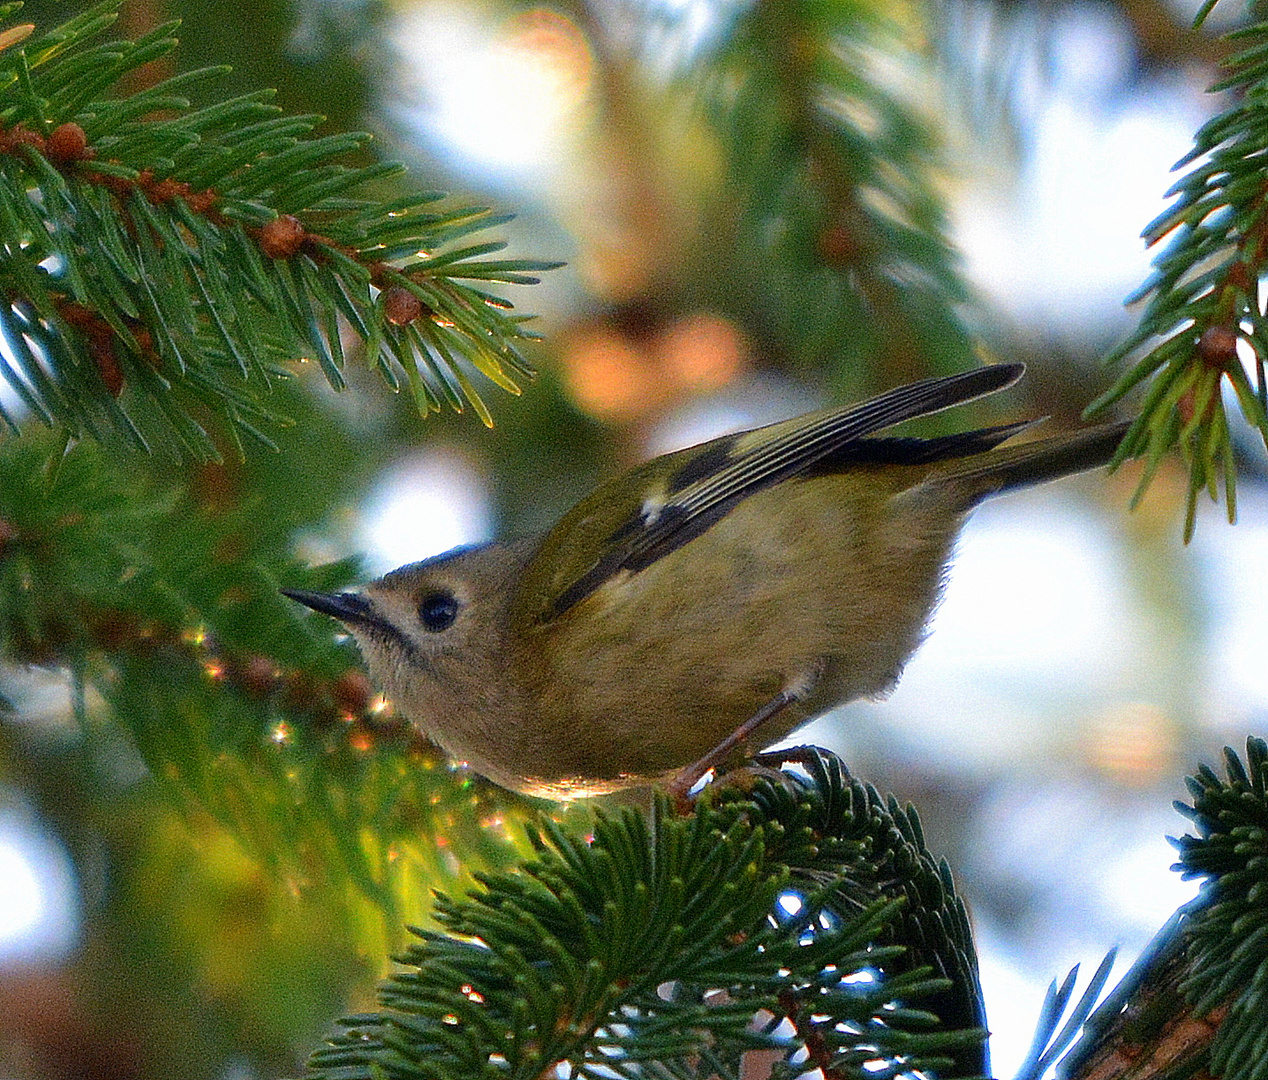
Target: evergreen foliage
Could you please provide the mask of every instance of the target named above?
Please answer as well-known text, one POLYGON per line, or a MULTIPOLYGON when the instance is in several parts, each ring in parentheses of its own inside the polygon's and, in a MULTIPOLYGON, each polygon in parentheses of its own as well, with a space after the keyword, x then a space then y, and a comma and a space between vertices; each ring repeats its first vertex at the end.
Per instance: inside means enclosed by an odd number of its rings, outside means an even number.
POLYGON ((1253 736, 1247 740, 1245 764, 1232 749, 1225 748, 1225 780, 1204 764, 1187 782, 1193 804, 1176 801, 1176 809, 1193 823, 1196 833, 1173 840, 1181 856, 1173 868, 1186 877, 1203 879, 1199 895, 1168 921, 1128 973, 1087 1022, 1082 1039, 1062 1061, 1058 1073, 1061 1079, 1214 1076, 1230 1080, 1262 1080, 1268 1073, 1268 742, 1253 736))
MULTIPOLYGON (((1190 473, 1184 536, 1187 541, 1195 529, 1197 496, 1205 488, 1215 500, 1222 479, 1230 522, 1235 518, 1236 466, 1222 389, 1226 379, 1245 417, 1268 445, 1268 322, 1258 286, 1268 266, 1268 198, 1263 179, 1263 132, 1268 113, 1268 23, 1261 22, 1227 35, 1243 49, 1223 62, 1231 74, 1211 90, 1230 92, 1234 103, 1198 130, 1193 149, 1174 166, 1178 169, 1193 166, 1167 193, 1175 202, 1142 233, 1151 246, 1171 238, 1155 262, 1156 271, 1129 301, 1146 301, 1136 328, 1106 359, 1117 364, 1138 353, 1131 368, 1087 410, 1094 413, 1148 380, 1140 413, 1121 445, 1117 461, 1143 455, 1148 463, 1137 493, 1139 499, 1165 454, 1178 447, 1190 473), (1252 357, 1257 381, 1250 383, 1239 350, 1252 357)), ((1212 5, 1207 3, 1197 17, 1199 26, 1212 5)))
POLYGON ((1205 766, 1187 781, 1193 805, 1177 804, 1177 808, 1194 822, 1198 835, 1180 837, 1176 842, 1180 857, 1177 867, 1186 877, 1202 878, 1202 892, 1188 910, 1186 973, 1180 985, 1197 1016, 1206 1016, 1219 1008, 1223 1015, 1210 1050, 1210 1070, 1226 1080, 1264 1080, 1268 1075, 1268 905, 1268 743, 1259 738, 1247 739, 1245 765, 1230 748, 1225 751, 1226 781, 1205 766))
POLYGON ((1091 1016, 1112 969, 1117 953, 1117 949, 1110 949, 1076 1003, 1073 998, 1079 970, 1077 963, 1059 985, 1055 979, 1049 985, 1040 1013, 1030 1051, 1015 1075, 1013 1080, 1038 1080, 1047 1075, 1075 1040, 1091 1016))
MULTIPOLYGON (((97 726, 85 703, 90 696, 106 705, 109 721, 125 730, 149 773, 190 820, 208 814, 277 880, 297 883, 328 877, 338 883, 349 931, 365 949, 384 954, 396 944, 403 916, 435 881, 470 879, 467 867, 452 865, 444 837, 453 832, 469 834, 473 861, 498 866, 514 852, 485 784, 457 783, 440 755, 397 718, 381 711, 349 645, 311 628, 277 590, 285 583, 332 590, 350 582, 357 568, 351 559, 308 569, 293 554, 290 540, 298 523, 328 508, 340 489, 365 467, 352 443, 317 466, 292 453, 286 473, 254 466, 190 465, 193 477, 144 476, 131 455, 113 456, 98 444, 83 441, 66 453, 53 433, 30 432, 0 444, 0 654, 10 663, 68 666, 74 676, 79 723, 88 731, 97 726)), ((300 394, 278 392, 290 413, 315 426, 313 403, 300 394)))
POLYGON ((791 343, 796 362, 820 364, 848 349, 838 380, 856 392, 859 369, 878 373, 881 387, 895 384, 910 370, 953 372, 975 362, 972 340, 961 319, 969 298, 948 233, 944 202, 937 192, 940 151, 936 134, 904 95, 892 68, 883 75, 879 58, 899 56, 906 81, 915 82, 922 63, 914 54, 902 55, 901 35, 885 10, 855 3, 824 4, 776 0, 733 7, 716 56, 697 58, 686 81, 715 131, 727 160, 726 235, 734 241, 728 284, 751 283, 760 324, 769 323, 775 341, 791 343))
POLYGON ((976 965, 967 918, 947 870, 926 852, 915 813, 849 776, 838 758, 807 749, 804 773, 759 774, 747 785, 710 792, 688 817, 673 817, 665 800, 657 802, 650 822, 634 808, 600 818, 585 840, 545 819, 531 835, 536 856, 511 872, 480 875, 481 889, 462 899, 437 898, 438 931, 422 931, 381 993, 382 1013, 355 1017, 309 1065, 326 1080, 544 1076, 564 1062, 570 1076, 736 1077, 745 1052, 773 1049, 774 1075, 791 1077, 817 1068, 830 1077, 891 1077, 927 1070, 942 1076, 983 1075, 986 1069, 976 965))
MULTIPOLYGON (((210 461, 222 456, 211 424, 236 443, 244 434, 272 446, 265 429, 286 422, 268 393, 291 361, 314 359, 334 388, 344 387, 345 334, 361 339, 365 355, 394 388, 405 383, 422 412, 469 406, 487 423, 492 422, 472 377, 476 373, 513 394, 532 370, 519 347, 530 336, 506 300, 487 291, 485 284, 533 283, 531 272, 555 265, 532 260, 490 259, 504 244, 467 241, 472 234, 507 221, 486 208, 438 208, 438 193, 385 197, 399 165, 346 165, 339 161, 366 145, 362 133, 310 137, 321 117, 284 115, 259 92, 194 109, 185 94, 218 73, 213 69, 183 73, 130 96, 101 99, 122 78, 173 49, 175 23, 161 26, 137 42, 94 41, 114 20, 120 0, 107 0, 43 35, 15 25, 0 38, 0 284, 7 301, 7 338, 17 366, 0 357, 0 372, 32 414, 73 438, 121 434, 142 449, 158 446, 210 461)), ((0 408, 0 419, 16 432, 16 420, 0 408)), ((19 4, 0 8, 7 20, 19 4)))

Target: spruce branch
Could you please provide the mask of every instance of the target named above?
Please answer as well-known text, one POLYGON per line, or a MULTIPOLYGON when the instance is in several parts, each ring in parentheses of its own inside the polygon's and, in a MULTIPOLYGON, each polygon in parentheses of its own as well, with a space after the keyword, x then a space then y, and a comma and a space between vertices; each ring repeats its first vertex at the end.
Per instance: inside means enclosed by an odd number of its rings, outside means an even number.
POLYGON ((1268 381, 1264 378, 1268 351, 1268 310, 1260 298, 1258 284, 1268 271, 1268 178, 1263 167, 1265 122, 1268 117, 1268 22, 1229 33, 1228 39, 1246 46, 1223 62, 1230 75, 1211 90, 1232 92, 1236 103, 1198 129, 1192 149, 1174 168, 1193 167, 1167 193, 1174 203, 1143 231, 1149 246, 1169 240, 1154 262, 1155 271, 1128 303, 1145 302, 1137 328, 1106 357, 1109 364, 1133 363, 1111 388, 1089 406, 1088 414, 1099 411, 1150 379, 1139 416, 1125 435, 1114 464, 1138 455, 1147 460, 1135 499, 1142 497, 1164 455, 1177 446, 1190 473, 1184 536, 1189 541, 1195 528, 1198 493, 1206 490, 1217 501, 1222 483, 1229 521, 1236 519, 1234 450, 1222 390, 1227 382, 1243 415, 1268 444, 1268 381), (1257 373, 1253 386, 1243 364, 1243 352, 1257 373))
POLYGON ((1093 1012, 1116 958, 1117 949, 1111 949, 1104 958, 1077 1001, 1073 999, 1079 968, 1077 963, 1058 986, 1056 979, 1049 985, 1029 1052, 1015 1075, 1013 1080, 1041 1080, 1070 1047, 1093 1012))
MULTIPOLYGON (((114 20, 119 0, 107 0, 50 32, 34 36, 23 26, 10 27, 0 49, 0 283, 11 361, 0 351, 0 372, 33 416, 75 438, 121 435, 142 449, 162 442, 200 459, 218 460, 220 453, 211 425, 267 443, 266 427, 286 422, 268 397, 294 360, 315 360, 335 389, 344 387, 345 334, 354 335, 394 389, 407 384, 420 411, 471 407, 486 424, 492 422, 473 375, 514 393, 533 372, 520 347, 533 336, 507 301, 486 286, 530 284, 554 262, 487 258, 505 245, 467 242, 471 235, 509 220, 487 208, 448 208, 438 193, 412 194, 385 203, 374 195, 404 170, 391 163, 350 166, 339 160, 364 149, 368 134, 311 135, 321 117, 284 115, 262 91, 195 109, 186 94, 224 70, 210 69, 178 75, 129 97, 103 99, 124 76, 175 47, 173 22, 134 42, 95 41, 114 20)), ((17 431, 17 418, 0 407, 0 422, 17 431)))
MULTIPOLYGON (((276 883, 297 890, 327 889, 350 939, 369 956, 385 957, 400 945, 401 911, 413 909, 427 883, 468 881, 473 865, 500 866, 516 850, 499 821, 515 817, 500 808, 490 786, 453 778, 444 755, 377 699, 349 646, 310 626, 277 591, 288 583, 329 591, 349 584, 358 570, 351 559, 308 569, 289 550, 296 517, 337 486, 321 469, 349 475, 357 450, 329 448, 330 464, 295 461, 299 475, 277 474, 292 455, 266 455, 269 474, 286 499, 258 491, 259 478, 237 478, 226 465, 199 465, 183 484, 169 474, 147 479, 133 454, 116 461, 101 445, 85 440, 66 450, 52 433, 36 431, 0 443, 0 663, 62 668, 70 673, 84 737, 109 726, 124 733, 165 800, 193 823, 213 822, 276 883), (465 837, 472 865, 459 867, 446 852, 451 832, 465 837)), ((285 403, 314 429, 316 405, 295 387, 285 403)))
POLYGON ((1083 1037, 1058 1068, 1062 1080, 1155 1080, 1162 1078, 1215 1076, 1225 1080, 1264 1080, 1268 1075, 1268 845, 1268 742, 1251 736, 1247 741, 1244 763, 1232 749, 1225 749, 1225 779, 1204 765, 1186 781, 1193 804, 1177 802, 1175 808, 1192 822, 1196 833, 1173 841, 1181 855, 1175 867, 1185 878, 1202 878, 1200 894, 1167 922, 1130 971, 1086 1023, 1083 1037))
POLYGON ((727 215, 739 258, 759 279, 765 312, 801 361, 821 362, 849 343, 851 366, 875 369, 882 383, 900 381, 914 370, 951 369, 974 361, 971 339, 960 318, 969 298, 948 233, 944 203, 937 191, 937 136, 875 60, 902 51, 901 31, 885 11, 860 5, 807 5, 778 0, 737 7, 721 48, 691 75, 700 106, 719 135, 728 160, 727 215))
POLYGON ((962 907, 938 864, 926 853, 911 814, 853 779, 833 756, 811 749, 805 773, 762 771, 742 785, 711 790, 688 817, 674 817, 661 799, 649 820, 632 808, 598 819, 589 838, 576 835, 546 818, 532 835, 536 856, 514 871, 481 875, 481 888, 462 898, 438 896, 435 916, 441 929, 421 932, 381 991, 382 1012, 353 1017, 309 1063, 314 1075, 327 1080, 571 1076, 737 1077, 746 1054, 763 1051, 775 1059, 773 1075, 790 1077, 818 1068, 826 1078, 907 1076, 930 1068, 943 1076, 984 1073, 983 1030, 935 1014, 930 1003, 946 999, 954 979, 939 972, 973 970, 974 1017, 981 1006, 962 907), (915 890, 926 889, 917 914, 915 890), (929 932, 911 937, 918 922, 929 932))

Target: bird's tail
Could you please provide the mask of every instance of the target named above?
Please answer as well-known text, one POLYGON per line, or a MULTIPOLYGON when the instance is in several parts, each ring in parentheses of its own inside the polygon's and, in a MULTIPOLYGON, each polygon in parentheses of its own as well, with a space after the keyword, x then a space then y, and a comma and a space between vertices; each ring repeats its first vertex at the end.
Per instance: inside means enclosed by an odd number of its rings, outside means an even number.
POLYGON ((942 478, 964 487, 973 503, 996 494, 1102 466, 1112 459, 1129 425, 1122 422, 994 449, 982 454, 958 459, 947 464, 942 471, 942 478))

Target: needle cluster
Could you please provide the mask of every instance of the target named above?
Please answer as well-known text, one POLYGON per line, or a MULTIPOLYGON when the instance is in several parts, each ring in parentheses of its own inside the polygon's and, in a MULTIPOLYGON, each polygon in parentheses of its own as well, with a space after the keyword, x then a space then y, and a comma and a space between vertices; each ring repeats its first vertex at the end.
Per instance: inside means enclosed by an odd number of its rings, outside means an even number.
MULTIPOLYGON (((440 193, 401 193, 401 165, 347 163, 363 153, 370 136, 356 132, 314 136, 322 117, 285 115, 263 91, 198 107, 187 97, 225 69, 181 73, 133 94, 118 94, 118 83, 174 49, 176 23, 165 24, 135 42, 98 40, 116 17, 119 0, 107 1, 41 35, 23 24, 0 29, 0 285, 10 355, 0 351, 0 373, 30 414, 71 438, 121 436, 140 446, 216 461, 224 443, 248 437, 271 445, 269 429, 288 422, 269 393, 302 360, 318 364, 332 387, 343 388, 346 353, 356 347, 394 388, 407 387, 422 412, 469 407, 491 423, 477 384, 479 378, 512 392, 533 372, 520 347, 532 337, 507 300, 487 290, 487 283, 526 284, 551 263, 489 257, 504 246, 500 241, 469 242, 470 235, 509 220, 487 208, 443 206, 440 193)), ((0 406, 0 423, 16 431, 19 417, 0 406)), ((0 5, 1 28, 21 5, 0 5)))

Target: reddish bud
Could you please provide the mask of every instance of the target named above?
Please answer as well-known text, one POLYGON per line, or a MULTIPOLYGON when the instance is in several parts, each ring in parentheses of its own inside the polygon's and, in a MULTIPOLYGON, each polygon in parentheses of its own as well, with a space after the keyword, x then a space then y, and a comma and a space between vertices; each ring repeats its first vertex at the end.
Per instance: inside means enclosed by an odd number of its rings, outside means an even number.
POLYGON ((346 712, 356 715, 363 713, 368 707, 374 692, 370 681, 362 671, 355 669, 348 669, 336 680, 332 688, 332 696, 338 708, 346 712))
POLYGON ((216 204, 218 197, 214 191, 209 189, 199 192, 191 192, 186 197, 187 204, 193 212, 200 215, 208 213, 216 204))
POLYGON ((260 233, 260 244, 263 251, 270 258, 277 259, 293 257, 298 251, 305 237, 305 231, 301 222, 292 215, 281 215, 262 227, 260 233))
POLYGON ((52 160, 58 163, 67 164, 92 157, 93 153, 88 146, 86 134, 78 124, 67 121, 54 129, 47 139, 46 154, 52 160))
POLYGON ((23 124, 19 123, 12 129, 10 134, 14 144, 19 145, 30 145, 42 153, 46 151, 46 143, 44 137, 39 133, 26 128, 23 124))
POLYGON ((823 261, 835 267, 851 263, 857 260, 860 248, 852 232, 844 226, 835 225, 821 230, 817 242, 818 254, 823 261))
POLYGON ((187 194, 189 189, 186 183, 168 178, 149 184, 146 190, 146 194, 150 201, 157 205, 169 202, 178 197, 187 194))
POLYGON ((374 749, 376 739, 374 731, 362 722, 355 722, 348 731, 348 743, 351 749, 360 753, 367 753, 374 749))
POLYGON ((59 313, 66 322, 79 328, 87 328, 98 318, 97 313, 90 308, 73 301, 68 301, 59 305, 59 313))
POLYGON ((1227 283, 1246 295, 1254 295, 1255 285, 1255 278, 1254 274, 1244 261, 1235 261, 1229 268, 1226 277, 1227 283))
POLYGON ((156 366, 158 359, 155 352, 153 335, 149 329, 138 323, 130 326, 137 349, 141 356, 156 366))
POLYGON ((423 311, 423 304, 414 293, 399 285, 393 285, 384 291, 384 309, 387 320, 395 325, 402 326, 408 325, 420 317, 423 311))
POLYGON ((1206 365, 1223 369, 1231 366, 1237 362, 1237 348, 1238 336, 1235 330, 1227 326, 1217 325, 1206 328, 1197 342, 1197 356, 1206 365))
POLYGON ((110 345, 90 348, 98 371, 112 397, 119 398, 124 386, 124 374, 118 359, 110 345))
POLYGON ((239 673, 239 679, 244 691, 258 697, 267 696, 277 688, 281 676, 272 661, 268 657, 252 656, 242 666, 239 673))

